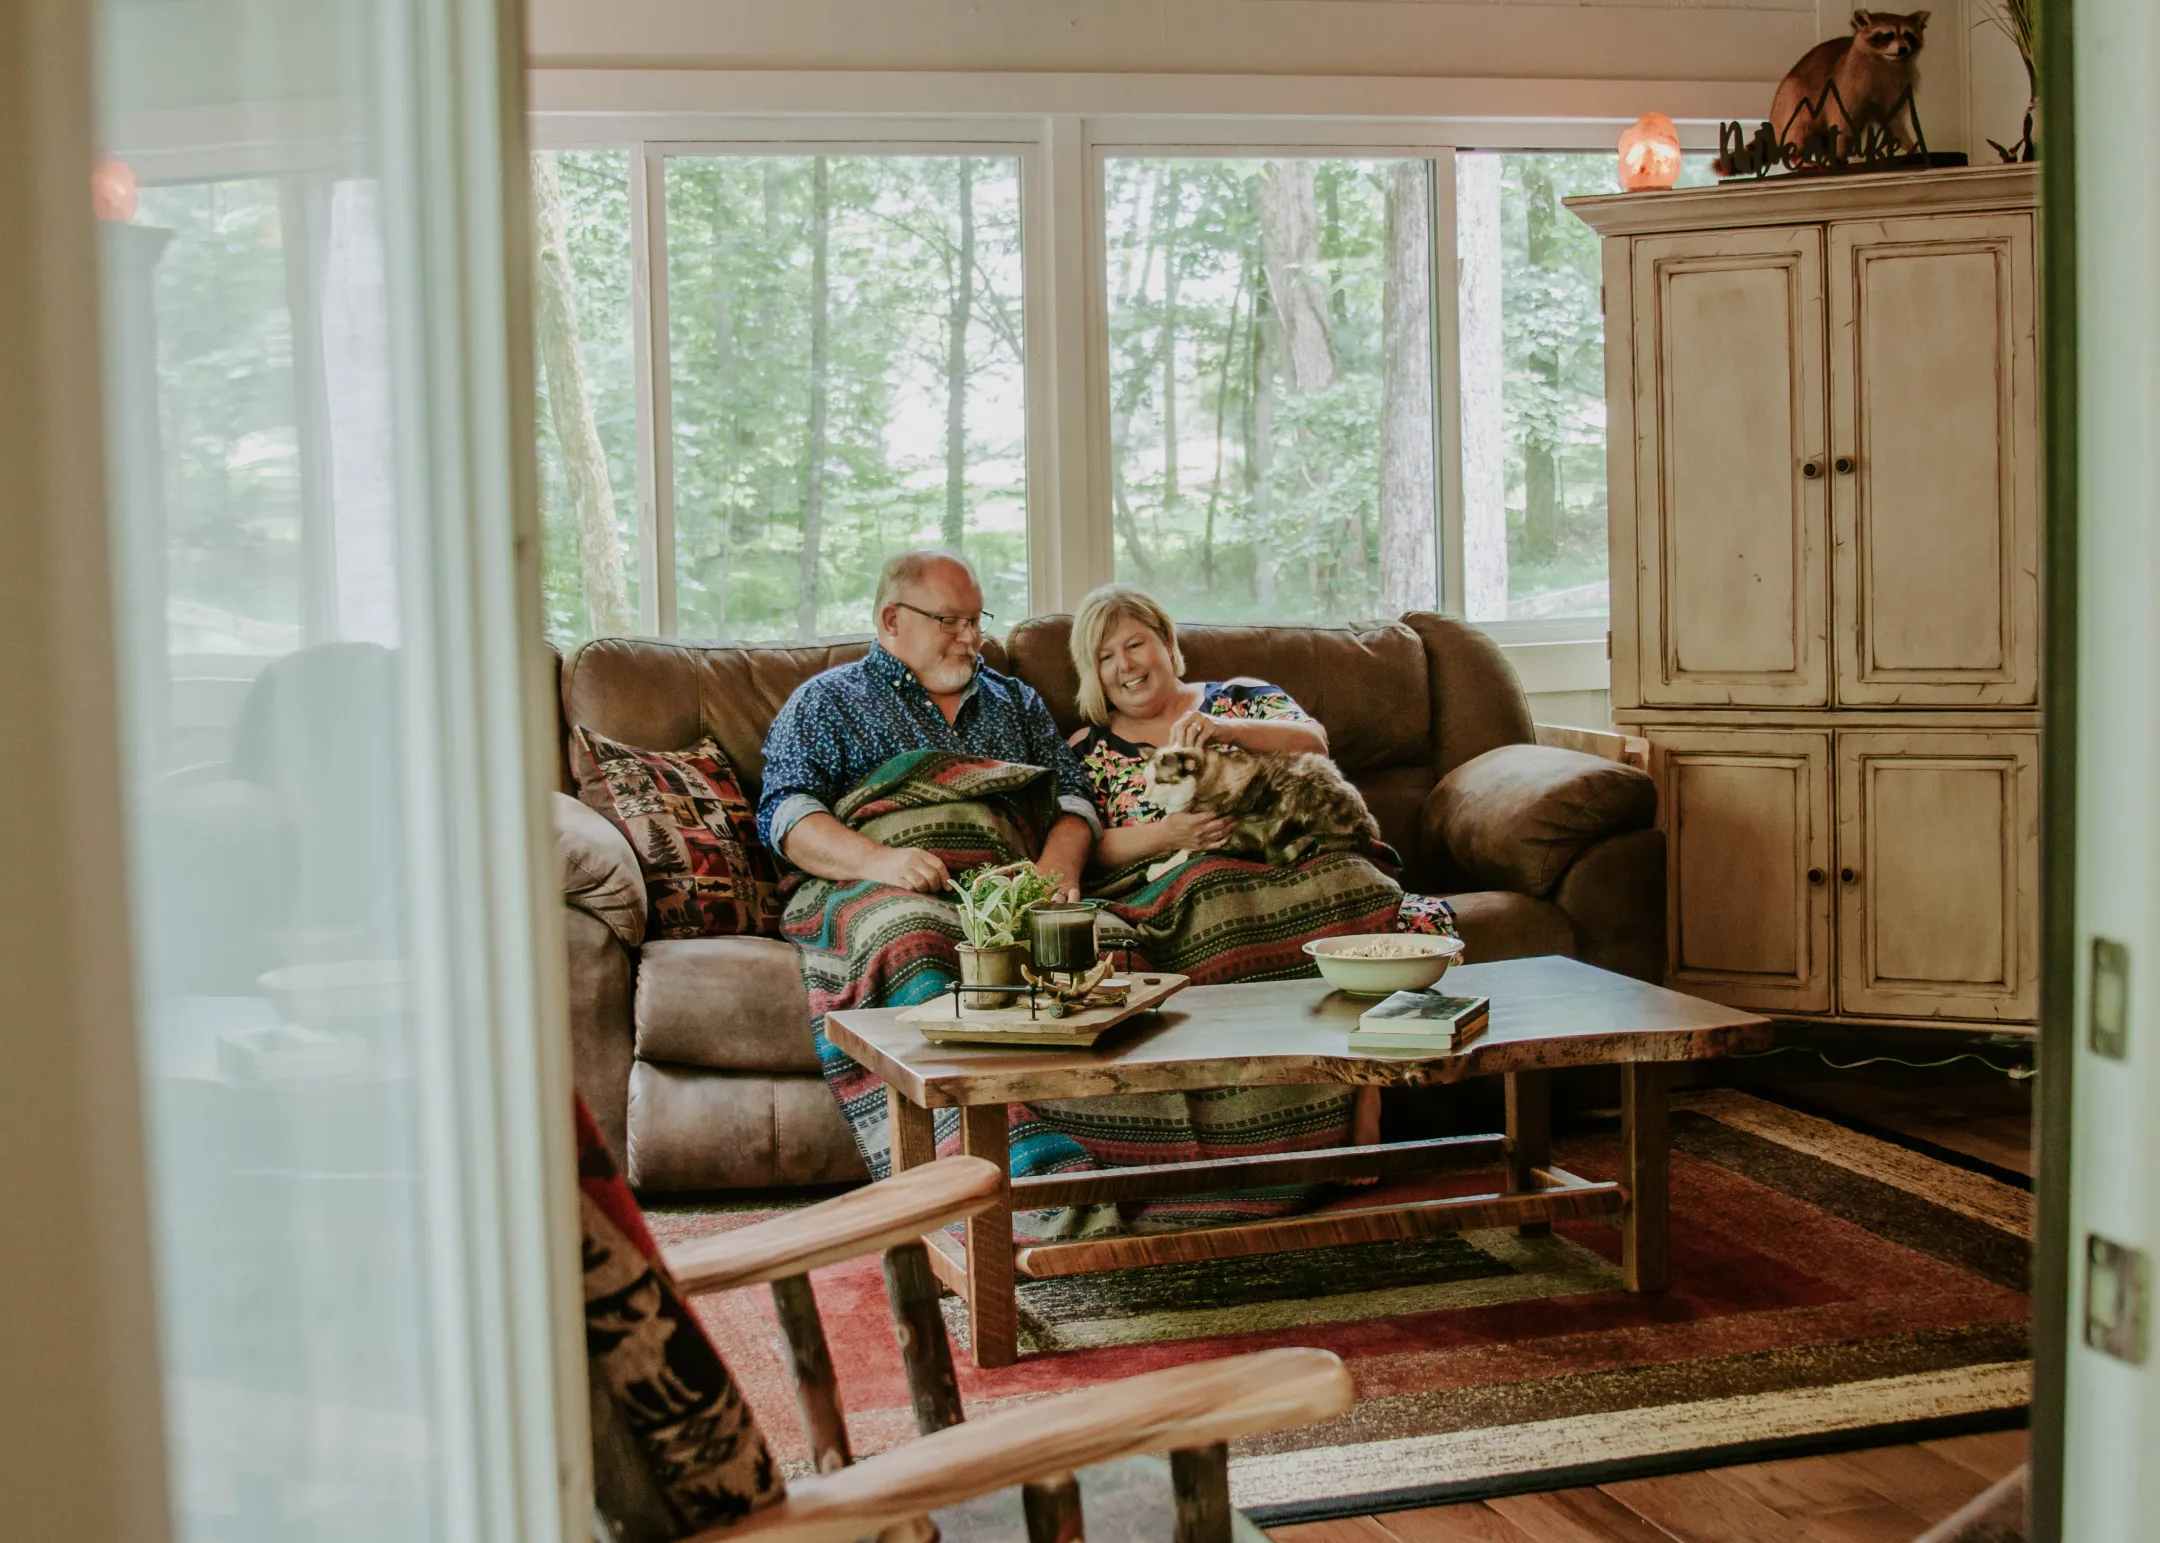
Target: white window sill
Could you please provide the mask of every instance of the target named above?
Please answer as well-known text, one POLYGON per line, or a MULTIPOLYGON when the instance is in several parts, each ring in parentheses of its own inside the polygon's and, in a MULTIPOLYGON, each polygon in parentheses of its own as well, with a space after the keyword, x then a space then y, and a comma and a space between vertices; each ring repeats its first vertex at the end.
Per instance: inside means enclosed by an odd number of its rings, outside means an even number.
POLYGON ((1506 658, 1517 674, 1526 695, 1584 691, 1606 691, 1610 689, 1610 665, 1606 655, 1606 643, 1602 627, 1594 639, 1518 642, 1495 636, 1506 658))

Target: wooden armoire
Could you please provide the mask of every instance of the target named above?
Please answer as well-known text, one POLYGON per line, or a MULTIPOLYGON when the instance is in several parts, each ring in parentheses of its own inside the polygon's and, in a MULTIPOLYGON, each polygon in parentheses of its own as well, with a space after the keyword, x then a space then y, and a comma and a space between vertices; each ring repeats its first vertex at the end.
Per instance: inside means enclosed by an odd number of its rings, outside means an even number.
POLYGON ((2032 166, 1779 180, 1568 201, 1603 238, 1609 462, 1613 719, 1649 740, 1669 853, 1669 982, 1678 989, 1769 1013, 1867 1022, 2029 1029, 2037 1016, 2040 531, 2032 166))

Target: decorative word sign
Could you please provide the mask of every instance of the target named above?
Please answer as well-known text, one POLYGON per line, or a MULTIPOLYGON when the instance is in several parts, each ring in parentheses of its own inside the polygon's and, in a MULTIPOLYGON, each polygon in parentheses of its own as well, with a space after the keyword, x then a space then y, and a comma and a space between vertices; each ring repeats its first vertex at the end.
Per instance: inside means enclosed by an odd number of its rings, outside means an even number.
POLYGON ((1966 157, 1960 152, 1929 152, 1911 89, 1904 91, 1883 119, 1866 122, 1857 134, 1839 126, 1850 119, 1834 81, 1827 84, 1820 101, 1803 101, 1787 120, 1783 134, 1767 120, 1757 125, 1751 134, 1741 122, 1720 123, 1720 155, 1713 164, 1713 172, 1725 179, 1760 178, 1780 169, 1795 175, 1890 171, 1965 165, 1966 157), (1788 137, 1795 122, 1818 124, 1796 142, 1788 137), (1892 127, 1902 120, 1911 126, 1910 142, 1892 127))

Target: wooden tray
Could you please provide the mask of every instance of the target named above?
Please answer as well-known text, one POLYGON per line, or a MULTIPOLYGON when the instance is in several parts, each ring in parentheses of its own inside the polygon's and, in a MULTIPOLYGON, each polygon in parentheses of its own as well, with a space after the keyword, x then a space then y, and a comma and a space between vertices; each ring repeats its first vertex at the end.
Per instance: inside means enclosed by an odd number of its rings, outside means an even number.
POLYGON ((935 1044, 958 1043, 1087 1047, 1109 1029, 1138 1014, 1152 1010, 1190 982, 1183 974, 1149 972, 1112 977, 1105 984, 1129 982, 1132 990, 1122 1006, 1091 1007, 1062 1018, 1050 1017, 1044 1002, 1032 1017, 1026 1001, 994 1009, 960 1008, 956 1014, 954 997, 947 995, 902 1011, 896 1022, 919 1030, 925 1039, 935 1044))

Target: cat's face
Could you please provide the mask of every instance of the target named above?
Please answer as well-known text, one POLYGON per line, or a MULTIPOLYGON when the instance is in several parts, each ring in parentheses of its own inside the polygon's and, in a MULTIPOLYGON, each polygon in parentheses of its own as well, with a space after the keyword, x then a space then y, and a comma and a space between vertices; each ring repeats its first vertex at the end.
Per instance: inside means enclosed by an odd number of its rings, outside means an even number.
POLYGON ((1909 59, 1920 51, 1930 13, 1922 10, 1907 14, 1863 11, 1853 12, 1852 23, 1856 46, 1895 62, 1909 59))
POLYGON ((1145 776, 1149 800, 1167 813, 1178 813, 1188 807, 1197 793, 1202 765, 1202 751, 1187 747, 1167 747, 1156 751, 1149 762, 1145 776))

